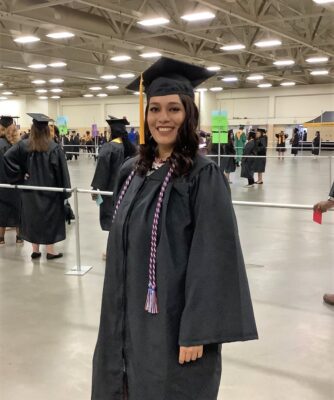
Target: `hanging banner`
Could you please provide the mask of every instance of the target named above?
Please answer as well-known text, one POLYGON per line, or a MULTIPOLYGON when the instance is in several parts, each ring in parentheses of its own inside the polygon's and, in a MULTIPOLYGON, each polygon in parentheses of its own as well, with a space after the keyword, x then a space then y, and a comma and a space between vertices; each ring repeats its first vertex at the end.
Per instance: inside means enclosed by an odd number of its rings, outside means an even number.
POLYGON ((228 143, 228 122, 227 111, 212 111, 211 117, 212 133, 212 143, 218 144, 219 143, 224 144, 228 143))
POLYGON ((98 131, 97 124, 92 124, 92 131, 91 129, 92 135, 94 138, 98 136, 99 132, 98 131))
POLYGON ((59 130, 59 134, 62 135, 66 135, 68 132, 68 127, 67 129, 68 123, 68 118, 65 116, 57 116, 56 121, 56 126, 57 126, 59 130))

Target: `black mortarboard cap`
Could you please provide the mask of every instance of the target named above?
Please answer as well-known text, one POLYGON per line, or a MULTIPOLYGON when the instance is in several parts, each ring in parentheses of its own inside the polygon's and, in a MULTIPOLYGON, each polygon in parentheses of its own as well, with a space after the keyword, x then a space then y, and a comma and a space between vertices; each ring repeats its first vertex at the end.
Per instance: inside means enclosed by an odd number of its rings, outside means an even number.
POLYGON ((39 113, 27 113, 33 120, 33 124, 36 126, 40 127, 47 126, 50 121, 53 121, 49 117, 43 114, 39 113))
POLYGON ((14 118, 18 118, 20 117, 5 116, 5 115, 0 117, 0 125, 1 125, 6 128, 13 124, 14 122, 14 118))
POLYGON ((126 117, 121 118, 117 118, 109 115, 109 119, 106 120, 110 127, 117 125, 130 125, 130 123, 127 119, 126 117))
MULTIPOLYGON (((203 67, 194 65, 165 57, 162 57, 142 73, 144 89, 148 99, 154 96, 163 96, 173 94, 184 94, 194 98, 194 88, 196 87, 209 78, 215 75, 215 73, 203 67)), ((138 92, 140 84, 140 77, 139 77, 128 85, 127 89, 138 92)))

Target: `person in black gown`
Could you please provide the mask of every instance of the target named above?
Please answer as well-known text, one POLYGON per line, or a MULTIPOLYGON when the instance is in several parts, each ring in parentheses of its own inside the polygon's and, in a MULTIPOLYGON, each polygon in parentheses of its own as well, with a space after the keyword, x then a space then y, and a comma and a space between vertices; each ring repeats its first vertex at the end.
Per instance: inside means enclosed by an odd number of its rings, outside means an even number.
MULTIPOLYGON (((48 123, 50 119, 42 114, 28 113, 33 119, 30 137, 17 143, 6 152, 4 158, 5 171, 9 182, 31 186, 36 186, 70 188, 70 179, 64 153, 60 145, 54 142, 51 137, 48 123)), ((31 255, 32 259, 41 258, 40 245, 45 243, 47 252, 47 260, 61 257, 63 253, 55 253, 54 243, 64 240, 66 236, 65 227, 65 215, 64 200, 70 196, 68 193, 23 190, 21 195, 22 201, 20 232, 24 240, 32 243, 33 251, 31 255)))
POLYGON ((250 131, 248 135, 248 139, 246 144, 244 148, 241 167, 241 177, 247 178, 248 184, 243 187, 250 188, 254 187, 255 179, 254 181, 255 163, 255 157, 253 157, 257 155, 257 144, 255 140, 256 136, 256 131, 250 131))
MULTIPOLYGON (((221 343, 258 339, 248 284, 228 182, 219 167, 213 162, 198 154, 199 139, 197 134, 198 110, 194 102, 194 87, 213 75, 204 68, 163 57, 142 74, 147 98, 145 125, 145 144, 141 145, 139 158, 125 162, 121 169, 115 192, 117 198, 108 242, 106 268, 99 333, 93 361, 92 400, 187 400, 217 400, 221 374, 221 343)), ((138 90, 139 78, 128 86, 128 90, 138 90)))
MULTIPOLYGON (((6 227, 16 227, 16 243, 21 244, 24 242, 19 233, 20 217, 21 200, 19 191, 11 189, 0 189, 0 245, 5 243, 5 235, 6 227)), ((4 169, 4 155, 9 148, 21 139, 20 138, 13 117, 9 116, 1 116, 0 121, 0 183, 7 183, 7 178, 4 169)))
POLYGON ((255 158, 254 163, 254 170, 258 175, 257 181, 254 183, 259 184, 263 184, 263 174, 265 173, 266 165, 266 158, 267 152, 268 138, 266 132, 266 130, 262 128, 258 128, 256 132, 256 136, 255 141, 257 151, 256 152, 257 158, 255 158))
POLYGON ((300 139, 299 132, 298 128, 294 128, 291 140, 290 141, 292 147, 291 150, 291 155, 292 153, 295 157, 298 154, 299 146, 300 139))
POLYGON ((224 144, 221 145, 222 151, 222 155, 230 156, 228 157, 221 157, 220 165, 221 169, 224 173, 229 183, 233 183, 230 179, 230 173, 232 173, 236 171, 236 161, 235 157, 230 157, 237 154, 236 153, 236 152, 234 144, 234 134, 232 129, 228 130, 228 143, 224 144))
MULTIPOLYGON (((130 141, 125 126, 130 124, 125 118, 119 119, 110 116, 107 121, 111 130, 111 141, 103 145, 99 153, 95 173, 91 185, 94 190, 109 191, 113 191, 114 189, 116 180, 121 166, 127 158, 132 157, 136 154, 136 148, 130 141)), ((112 218, 112 196, 102 196, 103 201, 100 205, 100 223, 102 230, 109 231, 111 226, 112 218)), ((97 195, 92 195, 93 200, 97 200, 97 195)))

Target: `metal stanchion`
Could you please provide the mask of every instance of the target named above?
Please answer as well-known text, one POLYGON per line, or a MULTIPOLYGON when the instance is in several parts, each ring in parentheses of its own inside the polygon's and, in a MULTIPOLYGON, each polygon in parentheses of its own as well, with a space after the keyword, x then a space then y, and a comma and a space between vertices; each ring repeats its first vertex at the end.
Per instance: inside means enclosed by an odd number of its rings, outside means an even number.
POLYGON ((329 187, 331 187, 332 183, 333 185, 332 172, 332 158, 334 158, 330 156, 329 159, 329 182, 330 180, 329 184, 330 183, 329 187))
POLYGON ((77 188, 73 188, 74 203, 75 225, 76 250, 76 265, 69 271, 64 274, 67 275, 75 275, 80 276, 85 275, 88 271, 92 269, 92 266, 81 266, 80 241, 79 219, 78 200, 78 190, 77 188))

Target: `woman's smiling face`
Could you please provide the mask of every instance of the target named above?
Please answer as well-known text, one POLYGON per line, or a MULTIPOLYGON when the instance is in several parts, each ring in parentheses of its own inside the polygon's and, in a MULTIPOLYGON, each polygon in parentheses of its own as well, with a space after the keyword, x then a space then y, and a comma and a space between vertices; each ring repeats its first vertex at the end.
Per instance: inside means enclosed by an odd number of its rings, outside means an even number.
POLYGON ((153 138, 158 145, 159 146, 168 147, 172 148, 175 144, 179 130, 183 123, 185 118, 185 109, 180 99, 179 95, 175 94, 170 95, 150 97, 147 115, 147 121, 150 132, 153 138))

